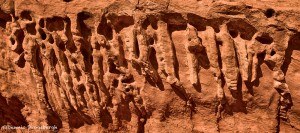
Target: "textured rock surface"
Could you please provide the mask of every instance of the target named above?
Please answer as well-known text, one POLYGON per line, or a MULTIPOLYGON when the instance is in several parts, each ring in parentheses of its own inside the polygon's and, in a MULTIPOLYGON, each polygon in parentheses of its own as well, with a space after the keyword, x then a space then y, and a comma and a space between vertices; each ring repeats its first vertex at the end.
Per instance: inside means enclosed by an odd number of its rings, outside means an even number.
POLYGON ((1 9, 0 14, 0 127, 7 125, 18 126, 57 126, 59 132, 179 132, 300 132, 300 12, 298 0, 187 0, 109 0, 105 1, 87 0, 0 0, 1 9))

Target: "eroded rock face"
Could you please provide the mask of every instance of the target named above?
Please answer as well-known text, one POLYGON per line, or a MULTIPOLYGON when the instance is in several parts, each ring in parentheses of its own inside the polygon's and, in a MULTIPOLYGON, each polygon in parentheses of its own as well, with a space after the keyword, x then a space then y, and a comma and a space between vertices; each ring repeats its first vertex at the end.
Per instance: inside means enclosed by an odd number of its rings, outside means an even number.
POLYGON ((118 0, 114 1, 54 0, 1 0, 0 23, 1 44, 0 71, 0 127, 5 125, 20 126, 57 126, 59 132, 241 132, 300 132, 300 85, 299 81, 300 75, 300 12, 298 8, 300 4, 297 0, 286 2, 233 0, 229 1, 209 0, 189 0, 185 1, 173 0, 118 0))

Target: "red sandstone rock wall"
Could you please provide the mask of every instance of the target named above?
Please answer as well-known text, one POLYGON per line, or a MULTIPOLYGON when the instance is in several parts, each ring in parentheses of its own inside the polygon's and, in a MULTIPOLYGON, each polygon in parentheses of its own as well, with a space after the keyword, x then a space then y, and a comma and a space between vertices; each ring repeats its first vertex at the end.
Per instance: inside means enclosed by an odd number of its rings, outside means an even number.
MULTIPOLYGON (((0 0, 1 9, 0 14, 0 127, 9 126, 57 126, 57 132, 145 132, 151 133, 218 132, 300 132, 300 50, 300 2, 293 0, 288 1, 284 0, 184 0, 120 0, 113 1, 79 0, 0 0)), ((1 128, 1 131, 19 131, 24 129, 13 130, 1 128)))

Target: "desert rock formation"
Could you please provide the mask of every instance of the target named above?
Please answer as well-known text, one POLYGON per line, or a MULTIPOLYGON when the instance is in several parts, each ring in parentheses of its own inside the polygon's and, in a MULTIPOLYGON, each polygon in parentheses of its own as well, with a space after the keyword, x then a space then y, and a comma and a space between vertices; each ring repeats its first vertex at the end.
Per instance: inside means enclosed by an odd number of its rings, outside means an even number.
MULTIPOLYGON (((89 0, 0 0, 1 9, 0 14, 0 127, 9 125, 14 126, 56 126, 55 132, 147 132, 151 133, 220 132, 300 132, 300 2, 296 0, 182 0, 107 0, 103 1, 89 0)), ((23 129, 10 130, 1 128, 0 131, 18 131, 23 129)))

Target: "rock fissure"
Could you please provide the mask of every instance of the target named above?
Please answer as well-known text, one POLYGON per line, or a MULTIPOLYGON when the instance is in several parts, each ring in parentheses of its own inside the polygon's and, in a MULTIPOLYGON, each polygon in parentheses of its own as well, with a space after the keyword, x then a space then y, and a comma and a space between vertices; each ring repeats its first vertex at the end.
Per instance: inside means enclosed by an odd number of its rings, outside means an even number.
MULTIPOLYGON (((59 132, 84 132, 90 130, 94 132, 234 132, 298 132, 300 120, 296 113, 299 108, 298 88, 300 84, 296 82, 299 78, 299 42, 300 26, 297 22, 300 10, 285 10, 276 2, 261 2, 253 3, 249 1, 243 3, 238 0, 229 1, 225 0, 206 0, 198 1, 188 0, 184 2, 176 0, 123 0, 100 2, 72 0, 37 1, 33 0, 4 0, 1 4, 0 18, 1 22, 0 34, 4 37, 0 38, 1 63, 0 82, 1 86, 0 91, 1 97, 8 98, 14 97, 16 101, 10 104, 0 105, 0 109, 16 110, 20 112, 17 117, 7 118, 14 112, 5 111, 0 113, 5 119, 0 119, 0 126, 14 124, 23 117, 28 125, 37 126, 57 126, 59 132)), ((284 4, 300 6, 299 2, 291 1, 284 4)))

